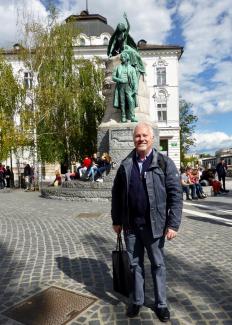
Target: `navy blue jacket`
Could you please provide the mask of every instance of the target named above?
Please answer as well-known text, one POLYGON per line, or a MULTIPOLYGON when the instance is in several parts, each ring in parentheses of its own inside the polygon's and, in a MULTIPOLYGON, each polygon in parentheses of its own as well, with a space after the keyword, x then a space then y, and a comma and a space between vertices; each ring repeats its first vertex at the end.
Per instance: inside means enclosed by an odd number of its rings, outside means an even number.
MULTIPOLYGON (((177 231, 180 225, 182 213, 183 199, 182 189, 180 183, 179 174, 173 161, 169 157, 163 156, 165 163, 165 172, 161 169, 158 163, 158 154, 156 150, 153 150, 153 159, 146 173, 146 183, 149 200, 150 210, 150 218, 153 237, 156 238, 163 236, 166 226, 177 231)), ((132 170, 134 149, 121 163, 114 180, 112 191, 112 209, 111 213, 112 217, 113 225, 122 225, 124 229, 131 226, 129 222, 128 193, 131 171, 132 170)))
POLYGON ((218 177, 225 177, 226 175, 226 165, 224 165, 220 162, 221 163, 218 163, 216 167, 216 171, 218 175, 218 177))

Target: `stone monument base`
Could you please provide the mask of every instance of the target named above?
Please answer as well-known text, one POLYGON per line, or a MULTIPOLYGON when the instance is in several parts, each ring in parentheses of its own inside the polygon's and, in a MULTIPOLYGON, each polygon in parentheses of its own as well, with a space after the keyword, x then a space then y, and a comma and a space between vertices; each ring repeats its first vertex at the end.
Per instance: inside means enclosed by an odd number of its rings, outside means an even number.
MULTIPOLYGON (((133 138, 133 133, 136 123, 127 122, 129 123, 120 123, 109 126, 105 126, 104 124, 100 125, 98 131, 98 150, 100 153, 107 152, 111 157, 113 162, 118 166, 123 159, 132 151, 134 147, 133 138)), ((157 125, 151 123, 154 133, 154 147, 157 148, 159 147, 159 133, 157 125)))

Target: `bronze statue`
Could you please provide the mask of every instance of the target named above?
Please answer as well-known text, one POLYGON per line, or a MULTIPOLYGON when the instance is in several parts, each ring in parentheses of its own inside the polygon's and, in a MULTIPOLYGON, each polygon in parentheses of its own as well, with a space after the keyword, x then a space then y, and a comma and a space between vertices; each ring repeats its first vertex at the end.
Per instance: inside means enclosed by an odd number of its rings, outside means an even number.
POLYGON ((124 50, 124 45, 128 45, 132 48, 137 49, 136 45, 133 39, 129 34, 130 26, 127 17, 126 13, 124 13, 123 17, 124 17, 126 21, 126 25, 123 23, 119 23, 117 26, 115 31, 111 37, 108 47, 107 52, 107 54, 109 57, 118 55, 119 54, 124 50))
POLYGON ((120 56, 121 62, 114 70, 112 76, 112 80, 116 82, 114 97, 114 107, 121 109, 121 122, 123 123, 127 122, 127 119, 132 122, 136 122, 138 121, 135 116, 135 108, 137 105, 137 100, 136 98, 138 86, 138 80, 135 68, 129 63, 130 59, 128 53, 125 51, 123 51, 120 56))
POLYGON ((130 26, 126 13, 124 13, 123 17, 125 18, 126 24, 122 23, 118 24, 116 29, 109 42, 107 53, 109 57, 118 55, 124 51, 128 53, 130 59, 130 63, 136 70, 136 72, 139 79, 140 75, 145 73, 145 69, 141 58, 139 53, 138 52, 137 47, 133 39, 129 34, 130 26))

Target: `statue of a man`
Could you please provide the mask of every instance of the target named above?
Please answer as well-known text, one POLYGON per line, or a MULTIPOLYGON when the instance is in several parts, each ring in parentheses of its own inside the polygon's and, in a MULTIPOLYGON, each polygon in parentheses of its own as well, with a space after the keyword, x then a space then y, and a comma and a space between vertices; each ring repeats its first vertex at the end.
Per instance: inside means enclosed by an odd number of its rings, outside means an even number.
POLYGON ((132 122, 136 122, 138 121, 135 116, 135 108, 137 105, 137 98, 136 98, 138 86, 138 80, 135 68, 129 63, 130 58, 127 52, 122 52, 120 56, 121 63, 114 69, 112 76, 112 80, 116 82, 115 92, 114 97, 114 108, 121 108, 121 122, 123 123, 127 122, 127 119, 132 122))

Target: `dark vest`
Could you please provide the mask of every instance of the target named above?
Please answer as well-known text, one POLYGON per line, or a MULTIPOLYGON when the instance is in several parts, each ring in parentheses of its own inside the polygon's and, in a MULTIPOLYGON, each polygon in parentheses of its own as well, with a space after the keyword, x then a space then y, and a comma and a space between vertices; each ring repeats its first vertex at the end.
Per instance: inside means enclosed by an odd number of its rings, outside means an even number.
POLYGON ((133 160, 133 164, 130 181, 129 188, 129 196, 128 194, 129 202, 129 207, 130 225, 141 225, 150 224, 150 208, 149 201, 146 184, 146 171, 148 170, 153 158, 153 154, 152 152, 143 163, 142 168, 142 172, 140 173, 139 167, 137 162, 136 155, 134 155, 133 160))

